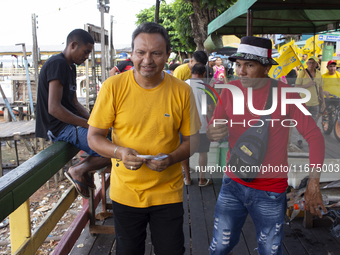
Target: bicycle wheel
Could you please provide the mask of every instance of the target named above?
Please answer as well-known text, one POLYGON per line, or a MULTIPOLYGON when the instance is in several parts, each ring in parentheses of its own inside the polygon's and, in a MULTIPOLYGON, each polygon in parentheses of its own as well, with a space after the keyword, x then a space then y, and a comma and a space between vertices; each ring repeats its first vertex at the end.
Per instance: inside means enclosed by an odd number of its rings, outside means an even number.
POLYGON ((332 131, 333 126, 333 122, 332 113, 330 109, 329 108, 325 110, 322 116, 322 129, 325 134, 329 135, 332 131))
POLYGON ((338 112, 338 118, 336 122, 335 121, 334 130, 334 134, 337 140, 340 142, 340 112, 338 112))

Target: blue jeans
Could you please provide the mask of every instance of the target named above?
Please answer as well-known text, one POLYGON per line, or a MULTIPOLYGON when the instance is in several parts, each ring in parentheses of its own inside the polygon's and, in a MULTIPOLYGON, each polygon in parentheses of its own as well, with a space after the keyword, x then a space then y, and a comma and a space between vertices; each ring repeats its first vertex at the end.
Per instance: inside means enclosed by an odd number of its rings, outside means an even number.
POLYGON ((59 133, 57 137, 56 137, 51 133, 53 132, 48 131, 48 135, 50 139, 54 142, 60 141, 64 141, 69 143, 84 151, 90 155, 92 156, 101 157, 101 156, 90 148, 88 144, 87 137, 88 129, 84 128, 85 127, 76 126, 69 124, 59 133))
POLYGON ((238 243, 242 228, 249 212, 255 225, 258 246, 257 250, 260 255, 278 254, 282 254, 282 247, 281 242, 284 235, 284 221, 287 205, 285 192, 281 193, 269 192, 258 190, 245 186, 234 181, 225 175, 223 181, 215 209, 215 217, 213 234, 213 238, 210 247, 211 255, 229 254, 238 243))

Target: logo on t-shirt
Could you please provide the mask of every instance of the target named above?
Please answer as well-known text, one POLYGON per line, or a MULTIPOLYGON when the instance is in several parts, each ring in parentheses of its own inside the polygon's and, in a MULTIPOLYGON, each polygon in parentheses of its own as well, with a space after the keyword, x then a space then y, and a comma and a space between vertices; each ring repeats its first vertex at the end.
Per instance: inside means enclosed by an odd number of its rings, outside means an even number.
POLYGON ((166 117, 170 117, 170 114, 166 113, 163 115, 166 117))

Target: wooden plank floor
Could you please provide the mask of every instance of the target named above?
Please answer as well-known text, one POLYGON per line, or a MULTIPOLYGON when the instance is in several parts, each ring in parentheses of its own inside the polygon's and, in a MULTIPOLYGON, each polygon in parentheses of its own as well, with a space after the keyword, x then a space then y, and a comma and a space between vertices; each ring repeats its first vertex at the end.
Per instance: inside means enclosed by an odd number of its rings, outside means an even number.
MULTIPOLYGON (((221 185, 219 180, 214 180, 214 184, 210 186, 202 188, 198 187, 196 178, 191 186, 185 187, 183 193, 185 214, 184 215, 184 226, 186 255, 209 255, 208 249, 212 238, 214 211, 216 200, 221 185)), ((283 254, 300 255, 304 254, 313 255, 340 255, 340 238, 335 238, 330 235, 329 230, 330 225, 321 227, 315 227, 311 229, 305 229, 302 225, 302 218, 300 218, 285 224, 285 237, 283 243, 283 254)), ((98 254, 114 254, 115 238, 113 235, 101 235, 91 236, 88 231, 88 227, 86 227, 72 250, 71 255, 98 254)), ((255 233, 255 228, 251 218, 248 217, 243 228, 239 243, 234 249, 234 255, 257 255, 256 249, 257 245, 255 233)), ((148 230, 145 255, 153 255, 153 251, 149 232, 148 230)), ((113 219, 109 218, 104 221, 96 222, 98 224, 113 225, 113 219)))
MULTIPOLYGON (((210 242, 212 238, 215 205, 220 189, 222 181, 222 174, 214 174, 214 176, 206 176, 213 179, 213 185, 202 188, 198 187, 198 181, 196 173, 192 173, 193 185, 184 187, 183 198, 184 202, 183 205, 185 213, 183 230, 185 235, 185 246, 186 250, 185 255, 208 255, 210 242)), ((302 224, 302 218, 297 218, 290 222, 284 224, 285 237, 283 241, 283 254, 288 255, 340 255, 340 238, 335 238, 330 235, 329 228, 331 224, 321 226, 310 229, 305 229, 302 224)), ((70 254, 72 255, 85 254, 115 254, 114 250, 115 244, 115 237, 110 235, 103 235, 91 236, 88 231, 88 227, 86 227, 70 254), (78 249, 77 246, 82 244, 84 246, 78 249)), ((233 255, 257 255, 256 249, 257 245, 254 225, 251 218, 248 217, 243 227, 239 243, 234 249, 233 255)), ((340 144, 335 138, 333 134, 328 135, 330 136, 325 135, 326 149, 326 158, 340 158, 340 144)), ((217 149, 212 147, 208 155, 208 165, 212 166, 216 166, 216 153, 217 149)), ((146 248, 145 255, 154 255, 151 242, 150 233, 148 232, 146 243, 146 248)), ((196 153, 190 160, 190 166, 197 165, 198 157, 196 153)), ((295 128, 292 137, 292 142, 297 145, 297 132, 295 128)), ((112 225, 112 217, 98 224, 112 225)), ((308 146, 305 141, 303 151, 308 152, 308 146)))

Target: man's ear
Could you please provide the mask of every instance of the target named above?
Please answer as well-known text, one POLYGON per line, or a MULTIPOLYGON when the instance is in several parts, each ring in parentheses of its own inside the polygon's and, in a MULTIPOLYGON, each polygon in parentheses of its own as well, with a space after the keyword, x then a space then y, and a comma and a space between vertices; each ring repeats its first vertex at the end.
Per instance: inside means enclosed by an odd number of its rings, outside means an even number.
POLYGON ((265 74, 267 75, 268 74, 270 69, 271 69, 272 65, 266 65, 265 68, 265 74))
POLYGON ((70 45, 72 50, 73 50, 77 49, 78 45, 78 43, 74 41, 73 42, 72 41, 70 45))

